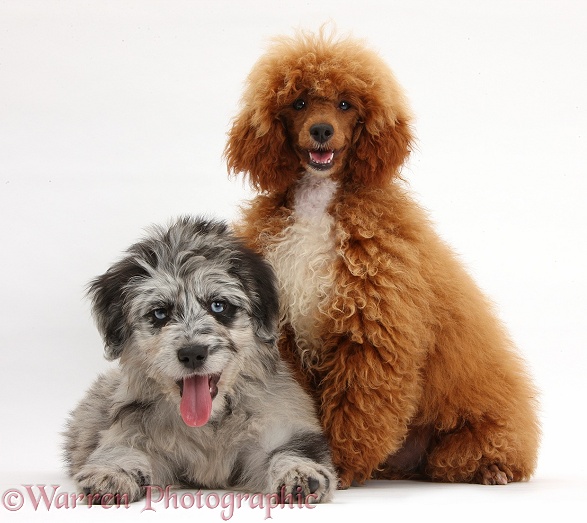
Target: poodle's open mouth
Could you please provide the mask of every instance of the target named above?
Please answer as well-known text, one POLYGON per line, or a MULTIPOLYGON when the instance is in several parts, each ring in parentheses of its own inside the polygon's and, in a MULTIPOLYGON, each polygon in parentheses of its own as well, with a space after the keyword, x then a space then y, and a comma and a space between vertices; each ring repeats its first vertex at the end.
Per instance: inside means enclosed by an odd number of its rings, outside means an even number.
POLYGON ((330 169, 333 165, 334 160, 337 152, 333 150, 309 150, 308 152, 310 160, 309 162, 309 166, 317 170, 326 170, 330 169))
POLYGON ((184 421, 188 426, 195 427, 199 427, 206 424, 209 420, 212 409, 212 402, 218 393, 218 389, 217 385, 220 378, 221 374, 201 375, 194 374, 186 377, 178 381, 181 400, 180 401, 180 412, 184 421))

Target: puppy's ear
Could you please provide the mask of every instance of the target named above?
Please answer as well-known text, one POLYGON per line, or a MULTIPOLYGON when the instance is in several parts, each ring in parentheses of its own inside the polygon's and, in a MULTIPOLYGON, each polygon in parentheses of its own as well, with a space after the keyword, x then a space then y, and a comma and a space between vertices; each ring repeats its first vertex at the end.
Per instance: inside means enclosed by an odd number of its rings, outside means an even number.
POLYGON ((366 186, 384 186, 393 178, 399 175, 400 168, 410 155, 413 138, 408 116, 398 116, 391 111, 382 111, 377 114, 376 110, 364 117, 363 121, 358 124, 355 133, 355 139, 354 154, 349 154, 349 163, 354 180, 366 186))
POLYGON ((256 335, 265 343, 274 343, 277 338, 277 327, 279 311, 279 306, 275 275, 269 264, 258 255, 246 247, 240 247, 239 268, 235 271, 235 275, 240 278, 247 293, 251 297, 252 307, 252 319, 256 335))
POLYGON ((145 276, 148 272, 131 258, 127 258, 112 266, 107 272, 93 280, 88 287, 88 294, 92 300, 92 310, 97 326, 105 345, 105 355, 107 359, 113 360, 119 357, 130 334, 130 327, 126 319, 124 309, 127 285, 133 278, 145 276))
POLYGON ((259 110, 255 111, 245 108, 235 119, 228 134, 228 139, 224 154, 229 172, 234 175, 242 173, 247 177, 250 184, 255 190, 262 192, 282 192, 298 177, 299 161, 288 142, 286 132, 282 122, 266 108, 265 113, 259 110))

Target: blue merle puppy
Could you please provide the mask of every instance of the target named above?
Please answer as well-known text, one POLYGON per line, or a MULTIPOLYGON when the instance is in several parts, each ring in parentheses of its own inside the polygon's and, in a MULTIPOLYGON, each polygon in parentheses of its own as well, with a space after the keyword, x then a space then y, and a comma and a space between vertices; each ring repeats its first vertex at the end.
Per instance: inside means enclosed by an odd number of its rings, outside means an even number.
POLYGON ((276 347, 278 303, 273 274, 269 266, 231 234, 225 223, 185 217, 166 228, 154 228, 150 236, 129 248, 125 257, 89 285, 96 322, 105 344, 106 358, 119 360, 118 367, 99 377, 70 417, 65 435, 65 455, 69 472, 84 493, 98 496, 124 494, 133 502, 144 496, 147 485, 229 489, 258 493, 289 493, 317 502, 329 500, 337 484, 328 446, 319 426, 311 400, 291 376, 276 347))

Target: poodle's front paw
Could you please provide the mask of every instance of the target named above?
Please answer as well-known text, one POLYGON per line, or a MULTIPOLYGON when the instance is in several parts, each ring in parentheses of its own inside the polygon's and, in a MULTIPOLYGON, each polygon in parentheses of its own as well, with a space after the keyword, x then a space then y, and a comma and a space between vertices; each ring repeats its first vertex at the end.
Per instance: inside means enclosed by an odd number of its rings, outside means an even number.
POLYGON ((500 464, 482 465, 478 470, 473 481, 476 483, 487 485, 505 485, 512 481, 513 481, 513 475, 511 471, 507 466, 500 464))
POLYGON ((119 466, 113 465, 86 465, 73 477, 85 495, 86 504, 122 504, 139 500, 145 495, 145 486, 150 485, 150 472, 139 470, 126 470, 119 466))
POLYGON ((299 502, 318 503, 328 501, 336 487, 336 478, 327 470, 315 464, 300 464, 290 469, 280 478, 276 489, 281 501, 285 503, 290 502, 296 503, 299 502))

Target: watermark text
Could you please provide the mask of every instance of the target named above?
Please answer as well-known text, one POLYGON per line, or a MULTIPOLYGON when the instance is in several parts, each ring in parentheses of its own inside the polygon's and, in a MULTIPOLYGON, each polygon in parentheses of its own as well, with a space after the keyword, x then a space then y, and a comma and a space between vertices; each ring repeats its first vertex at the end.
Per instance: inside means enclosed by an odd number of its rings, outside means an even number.
MULTIPOLYGON (((155 512, 159 510, 199 510, 204 509, 217 510, 222 520, 227 521, 231 519, 236 511, 244 507, 262 510, 265 519, 271 519, 273 509, 300 508, 314 509, 316 496, 308 495, 303 499, 298 489, 298 493, 286 493, 284 488, 280 493, 271 494, 230 492, 219 493, 211 491, 177 491, 171 487, 145 486, 145 497, 134 504, 142 505, 140 512, 155 512)), ((26 484, 16 488, 11 488, 4 491, 0 499, 0 508, 12 512, 31 507, 35 511, 66 510, 80 508, 100 507, 104 509, 120 508, 127 509, 132 507, 127 494, 97 494, 73 493, 63 490, 60 485, 50 485, 42 484, 32 485, 26 484)))

